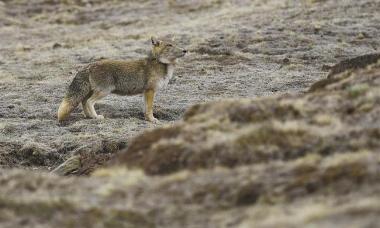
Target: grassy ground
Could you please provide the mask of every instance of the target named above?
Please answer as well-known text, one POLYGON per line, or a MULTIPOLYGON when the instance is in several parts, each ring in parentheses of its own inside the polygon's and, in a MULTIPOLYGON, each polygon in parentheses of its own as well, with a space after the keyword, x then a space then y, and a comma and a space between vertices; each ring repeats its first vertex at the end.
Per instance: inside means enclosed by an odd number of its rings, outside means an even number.
POLYGON ((97 0, 2 0, 0 5, 0 223, 2 227, 239 227, 379 227, 379 124, 379 64, 327 78, 331 66, 347 58, 377 52, 380 45, 380 1, 366 0, 265 0, 166 0, 105 1, 97 0), (155 106, 155 114, 161 124, 149 124, 143 119, 142 96, 127 97, 109 96, 96 105, 98 112, 107 118, 103 120, 84 119, 81 108, 76 109, 67 122, 59 124, 56 119, 56 112, 68 85, 78 70, 90 63, 100 59, 131 59, 144 57, 149 50, 151 35, 175 37, 177 44, 190 50, 190 54, 179 63, 169 87, 159 93, 155 106), (115 158, 122 167, 112 166, 95 171, 92 176, 66 177, 46 173, 58 167, 59 173, 81 175, 89 173, 115 158), (310 86, 316 81, 311 92, 307 93, 310 86))
POLYGON ((144 57, 150 48, 149 39, 150 35, 173 36, 178 44, 192 51, 178 66, 170 86, 157 97, 155 115, 165 124, 179 119, 187 108, 196 103, 227 98, 253 97, 304 92, 311 83, 326 76, 328 68, 340 60, 365 53, 374 52, 379 45, 379 18, 376 13, 380 7, 378 1, 264 1, 105 1, 28 1, 16 0, 0 2, 0 92, 0 166, 5 167, 19 167, 51 170, 74 153, 94 151, 105 155, 105 161, 116 151, 126 146, 124 142, 143 130, 155 126, 143 121, 142 96, 128 97, 109 96, 98 104, 96 109, 107 118, 103 121, 84 119, 79 107, 69 121, 62 126, 56 122, 56 111, 66 88, 77 71, 87 64, 102 58, 127 59, 144 57))

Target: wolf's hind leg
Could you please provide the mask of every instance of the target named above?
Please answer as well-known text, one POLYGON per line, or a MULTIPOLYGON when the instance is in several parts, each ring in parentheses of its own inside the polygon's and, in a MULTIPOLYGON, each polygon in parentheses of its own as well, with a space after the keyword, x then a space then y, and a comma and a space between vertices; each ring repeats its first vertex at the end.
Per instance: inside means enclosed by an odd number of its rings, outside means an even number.
POLYGON ((85 116, 85 117, 90 118, 92 117, 91 112, 88 108, 86 103, 88 102, 86 101, 87 102, 82 102, 82 106, 85 116))
POLYGON ((85 111, 87 108, 88 113, 91 118, 101 119, 105 118, 101 115, 98 115, 95 110, 94 106, 96 102, 108 95, 109 93, 102 91, 94 91, 90 98, 89 98, 85 104, 85 111))
POLYGON ((92 96, 93 92, 92 91, 81 101, 83 102, 81 102, 84 113, 86 118, 92 118, 91 112, 89 108, 87 107, 87 103, 88 99, 92 96))

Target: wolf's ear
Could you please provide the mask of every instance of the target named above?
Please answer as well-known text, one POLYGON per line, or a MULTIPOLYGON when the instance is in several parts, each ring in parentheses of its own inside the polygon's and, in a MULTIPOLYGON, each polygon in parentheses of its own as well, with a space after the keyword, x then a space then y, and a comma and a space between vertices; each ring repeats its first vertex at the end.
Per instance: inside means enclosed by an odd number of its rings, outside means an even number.
POLYGON ((155 46, 159 46, 160 42, 156 37, 152 36, 151 39, 152 45, 155 46))

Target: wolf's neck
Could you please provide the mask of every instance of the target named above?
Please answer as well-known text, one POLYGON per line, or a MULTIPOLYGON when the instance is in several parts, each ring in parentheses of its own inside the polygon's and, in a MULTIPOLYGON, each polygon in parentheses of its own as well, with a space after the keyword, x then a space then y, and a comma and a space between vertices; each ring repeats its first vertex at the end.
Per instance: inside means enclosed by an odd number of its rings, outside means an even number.
POLYGON ((157 60, 156 57, 152 51, 149 51, 148 54, 148 58, 147 56, 148 60, 152 61, 157 60))
POLYGON ((173 76, 174 69, 175 65, 173 64, 166 64, 166 78, 171 79, 173 76))
POLYGON ((153 53, 150 52, 147 59, 148 59, 148 64, 154 64, 152 65, 158 64, 162 70, 163 67, 165 73, 164 78, 172 79, 174 70, 176 64, 175 63, 163 63, 158 60, 158 59, 153 56, 153 53))

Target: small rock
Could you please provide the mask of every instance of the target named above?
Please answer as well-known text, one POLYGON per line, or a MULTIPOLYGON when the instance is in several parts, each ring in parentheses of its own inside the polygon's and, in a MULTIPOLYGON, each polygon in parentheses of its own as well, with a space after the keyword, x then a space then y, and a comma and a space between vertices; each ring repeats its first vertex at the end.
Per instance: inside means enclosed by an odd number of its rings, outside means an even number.
POLYGON ((54 49, 61 48, 62 46, 62 44, 58 43, 54 43, 52 47, 54 49))
POLYGON ((361 39, 370 38, 370 37, 367 33, 363 32, 362 32, 357 35, 357 39, 361 39))
POLYGON ((329 71, 332 67, 332 66, 325 64, 322 66, 322 71, 329 71))
POLYGON ((290 59, 286 57, 287 58, 285 58, 282 60, 283 64, 289 64, 290 63, 290 59))
POLYGON ((80 168, 81 164, 79 155, 75 155, 66 160, 66 161, 57 167, 52 171, 51 172, 56 174, 59 175, 67 175, 72 173, 76 171, 80 168))

